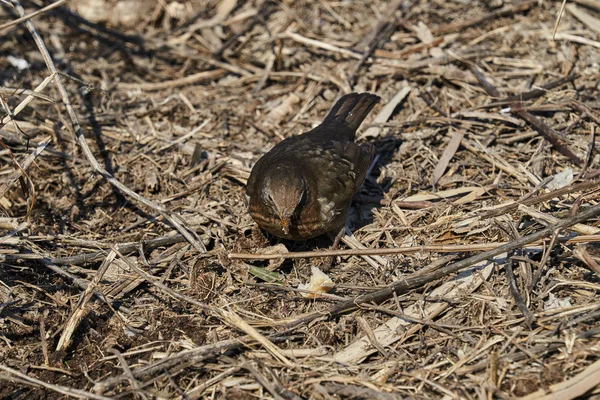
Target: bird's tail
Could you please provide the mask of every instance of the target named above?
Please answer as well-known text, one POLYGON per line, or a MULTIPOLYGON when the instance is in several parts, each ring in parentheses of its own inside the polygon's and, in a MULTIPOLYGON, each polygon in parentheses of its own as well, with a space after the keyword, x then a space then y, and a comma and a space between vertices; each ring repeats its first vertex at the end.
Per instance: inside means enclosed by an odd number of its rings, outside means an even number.
POLYGON ((342 123, 353 131, 354 133, 370 111, 379 101, 380 97, 376 95, 368 93, 351 93, 340 98, 334 105, 323 122, 323 125, 328 125, 331 123, 342 123))

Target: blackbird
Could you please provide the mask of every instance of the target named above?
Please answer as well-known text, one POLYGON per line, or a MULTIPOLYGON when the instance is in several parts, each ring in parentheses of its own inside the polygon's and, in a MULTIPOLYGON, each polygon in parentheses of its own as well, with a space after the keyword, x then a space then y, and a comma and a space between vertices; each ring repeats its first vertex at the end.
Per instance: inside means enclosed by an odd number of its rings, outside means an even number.
POLYGON ((353 197, 364 181, 368 169, 375 153, 374 147, 366 142, 360 145, 354 143, 356 130, 380 98, 370 93, 351 93, 340 98, 320 125, 308 132, 283 140, 256 162, 248 179, 246 191, 249 198, 249 213, 256 223, 263 229, 271 234, 284 239, 305 240, 326 233, 336 233, 345 226, 345 221, 353 197))

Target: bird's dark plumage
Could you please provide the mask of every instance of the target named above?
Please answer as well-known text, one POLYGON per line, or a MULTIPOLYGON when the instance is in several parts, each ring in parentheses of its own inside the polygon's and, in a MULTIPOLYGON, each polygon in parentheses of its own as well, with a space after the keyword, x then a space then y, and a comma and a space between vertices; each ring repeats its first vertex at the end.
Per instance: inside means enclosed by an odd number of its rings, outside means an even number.
POLYGON ((311 131, 283 140, 256 162, 251 172, 247 185, 247 193, 250 199, 249 210, 252 217, 261 228, 276 236, 288 239, 301 240, 312 238, 328 232, 336 232, 343 227, 352 198, 364 181, 366 174, 374 155, 374 147, 367 143, 359 145, 354 143, 355 133, 366 116, 379 100, 378 96, 367 93, 353 93, 342 97, 332 108, 322 123, 311 131))

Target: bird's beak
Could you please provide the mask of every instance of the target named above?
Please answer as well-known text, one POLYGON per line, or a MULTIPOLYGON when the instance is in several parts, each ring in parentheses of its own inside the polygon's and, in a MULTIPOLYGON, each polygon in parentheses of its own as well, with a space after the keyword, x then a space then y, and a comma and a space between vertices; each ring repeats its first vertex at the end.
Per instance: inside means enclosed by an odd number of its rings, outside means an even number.
POLYGON ((282 225, 282 229, 285 235, 289 234, 290 217, 285 217, 282 215, 278 216, 280 217, 282 225))

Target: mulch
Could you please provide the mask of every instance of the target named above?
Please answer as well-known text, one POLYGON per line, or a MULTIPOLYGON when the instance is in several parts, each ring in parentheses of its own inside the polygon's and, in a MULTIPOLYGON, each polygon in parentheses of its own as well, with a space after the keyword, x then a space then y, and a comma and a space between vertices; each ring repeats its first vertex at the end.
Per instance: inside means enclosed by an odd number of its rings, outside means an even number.
POLYGON ((141 0, 10 1, 0 3, 0 119, 0 344, 0 397, 4 399, 103 398, 428 399, 567 399, 600 397, 600 158, 594 146, 600 121, 600 4, 597 0, 387 1, 200 0, 148 2, 141 0), (372 92, 383 98, 360 127, 358 138, 376 145, 377 158, 351 208, 341 249, 331 250, 328 236, 301 242, 283 241, 261 233, 246 211, 245 184, 254 162, 283 138, 307 131, 321 122, 336 99, 349 92, 372 92), (326 272, 325 285, 304 286, 318 270, 326 272))

